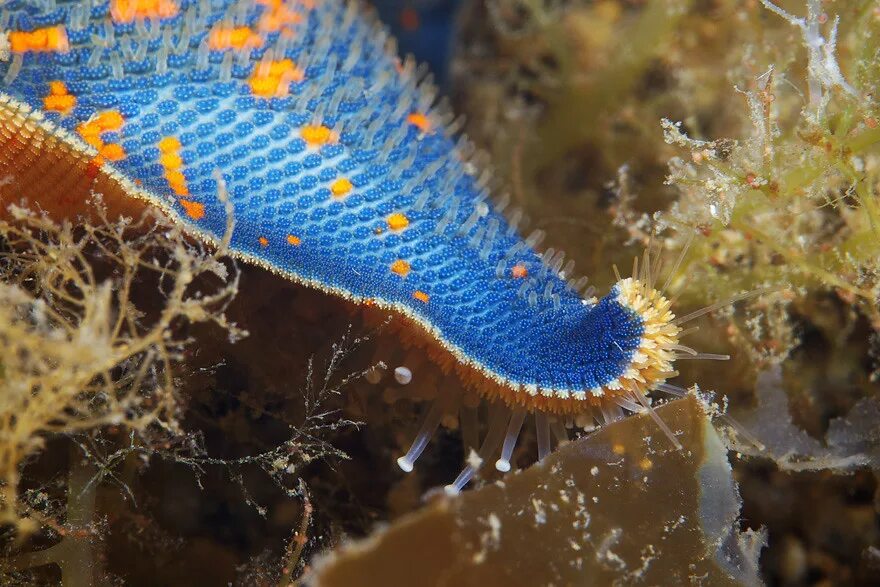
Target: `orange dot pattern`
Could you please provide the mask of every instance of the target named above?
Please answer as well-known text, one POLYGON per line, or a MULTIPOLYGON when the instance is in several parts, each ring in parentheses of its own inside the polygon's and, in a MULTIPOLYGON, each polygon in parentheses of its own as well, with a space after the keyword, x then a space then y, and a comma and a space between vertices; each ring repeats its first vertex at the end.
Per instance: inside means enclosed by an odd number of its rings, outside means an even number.
POLYGON ((300 130, 300 135, 310 146, 320 146, 328 143, 335 142, 336 138, 333 132, 328 127, 321 125, 307 125, 300 130))
MULTIPOLYGON (((254 95, 267 98, 287 95, 290 83, 304 80, 304 72, 289 59, 264 61, 256 64, 248 83, 254 95)), ((205 216, 205 206, 201 203, 189 200, 190 192, 184 175, 180 141, 174 137, 166 137, 159 142, 160 158, 164 177, 175 194, 181 198, 180 202, 188 217, 198 220, 205 216)), ((111 110, 78 127, 79 134, 99 151, 98 165, 104 160, 118 161, 126 156, 120 144, 105 144, 101 136, 104 132, 119 130, 124 122, 120 113, 111 110)), ((167 18, 177 15, 180 7, 172 0, 112 0, 111 14, 115 22, 131 22, 138 19, 167 18)), ((18 52, 33 51, 67 50, 68 44, 63 27, 53 27, 26 33, 10 33, 11 50, 18 52)), ((208 43, 212 50, 257 48, 265 44, 261 35, 248 27, 217 26, 210 33, 208 43)), ((282 0, 256 0, 268 7, 257 28, 263 32, 283 31, 303 18, 282 0)), ((50 83, 49 93, 44 99, 44 109, 67 114, 76 104, 76 100, 61 81, 50 83)), ((310 146, 317 147, 339 140, 332 131, 324 125, 313 124, 301 128, 300 135, 310 146)), ((431 120, 423 113, 413 112, 407 116, 407 122, 425 133, 432 132, 431 120)), ((410 221, 404 213, 396 212, 386 218, 387 228, 392 231, 400 231, 408 228, 410 221)), ((349 194, 354 186, 348 178, 339 178, 332 182, 330 189, 333 195, 340 198, 349 194)), ((411 265, 402 258, 391 264, 391 272, 405 278, 411 271, 411 265)), ((514 278, 525 278, 528 273, 524 266, 517 265, 510 271, 514 278)), ((287 244, 300 247, 301 238, 291 234, 286 237, 287 244)), ((412 297, 426 303, 430 297, 425 292, 417 291, 412 297)), ((268 247, 270 241, 261 235, 258 240, 261 247, 268 247)), ((382 227, 376 227, 375 234, 382 234, 382 227)))
POLYGON ((391 271, 396 274, 402 277, 406 277, 410 273, 411 269, 410 265, 406 260, 398 259, 392 263, 391 267, 391 271))
POLYGON ((332 183, 330 187, 332 194, 337 197, 342 197, 346 195, 353 189, 353 185, 349 179, 343 178, 339 178, 332 183))
POLYGON ((77 132, 86 142, 98 151, 99 157, 113 161, 121 160, 125 157, 125 153, 121 145, 115 144, 105 144, 101 135, 106 132, 120 131, 125 119, 117 110, 102 112, 90 120, 77 126, 77 132))
POLYGON ((210 49, 217 50, 253 48, 261 47, 263 43, 262 37, 247 27, 226 27, 218 26, 211 30, 208 41, 210 49))
POLYGON ((64 27, 44 27, 30 32, 10 32, 8 35, 9 49, 14 53, 37 52, 66 52, 69 48, 69 44, 66 32, 64 27))
MULTIPOLYGON (((623 365, 641 347, 635 336, 642 310, 631 312, 638 298, 617 297, 583 303, 558 270, 551 271, 484 200, 489 190, 478 163, 466 163, 471 147, 444 127, 446 116, 413 58, 401 61, 372 43, 375 29, 354 4, 333 0, 310 7, 315 0, 134 0, 1 2, 5 25, 29 32, 1 31, 3 92, 13 108, 25 104, 43 130, 59 128, 57 139, 71 139, 93 158, 79 169, 84 178, 117 181, 121 190, 164 208, 172 204, 174 217, 191 229, 192 238, 221 239, 230 216, 239 227, 229 247, 252 260, 351 297, 376 296, 377 306, 409 312, 431 330, 478 365, 516 376, 529 394, 575 390, 597 396, 602 385, 623 383, 595 365, 623 365), (595 332, 556 326, 595 310, 595 332), (566 340, 549 355, 531 341, 558 334, 566 340), (463 286, 475 295, 459 295, 463 286)), ((21 137, 31 142, 41 165, 55 161, 42 137, 24 126, 21 137)), ((418 13, 408 9, 398 15, 409 29, 418 27, 418 13)))
POLYGON ((182 172, 183 162, 180 154, 181 144, 177 137, 164 137, 159 143, 158 146, 160 153, 159 161, 163 168, 163 175, 176 195, 183 197, 189 196, 190 193, 186 183, 186 180, 182 172))
POLYGON ((390 215, 387 220, 388 227, 392 230, 402 230, 409 225, 409 219, 402 213, 395 213, 390 215))
POLYGON ((289 59, 274 61, 265 61, 257 64, 249 81, 250 88, 253 94, 264 98, 279 97, 287 95, 290 83, 302 81, 305 77, 304 72, 300 69, 289 59))
POLYGON ((200 220, 205 217, 206 211, 203 203, 187 199, 190 195, 185 176, 182 172, 183 162, 180 152, 182 145, 177 137, 167 136, 159 141, 158 146, 160 153, 159 161, 163 168, 163 176, 175 194, 181 198, 180 203, 187 215, 194 220, 200 220))
POLYGON ((418 128, 423 132, 426 133, 430 132, 432 128, 431 122, 428 117, 421 113, 412 113, 408 115, 407 120, 409 123, 418 128))
POLYGON ((205 206, 201 203, 188 200, 181 200, 180 203, 189 217, 195 220, 199 220, 205 217, 205 206))
POLYGON ((177 3, 172 0, 112 0, 110 4, 110 11, 113 21, 119 23, 129 23, 137 20, 170 18, 177 15, 180 9, 177 3))
POLYGON ((49 94, 43 98, 44 109, 48 111, 54 111, 63 114, 68 114, 76 104, 76 98, 68 92, 66 85, 60 81, 52 81, 50 84, 49 94))
MULTIPOLYGON (((283 0, 257 0, 257 3, 267 6, 268 8, 261 18, 258 26, 261 31, 268 32, 280 32, 285 35, 292 35, 293 31, 292 26, 302 21, 302 15, 294 10, 283 0)), ((309 10, 314 6, 311 0, 307 0, 300 3, 302 8, 309 10)))

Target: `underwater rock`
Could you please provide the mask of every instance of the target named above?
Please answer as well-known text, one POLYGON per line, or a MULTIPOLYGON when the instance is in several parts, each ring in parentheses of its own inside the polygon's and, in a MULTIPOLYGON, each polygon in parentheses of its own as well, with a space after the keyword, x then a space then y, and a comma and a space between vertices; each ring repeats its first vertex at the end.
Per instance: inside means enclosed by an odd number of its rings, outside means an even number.
POLYGON ((687 398, 661 406, 657 411, 675 432, 685 448, 676 451, 646 414, 629 417, 563 447, 533 467, 453 499, 441 498, 364 540, 347 545, 318 563, 309 583, 315 587, 421 585, 545 585, 672 584, 761 585, 757 570, 757 556, 764 542, 763 532, 736 530, 741 503, 725 448, 698 400, 687 398))

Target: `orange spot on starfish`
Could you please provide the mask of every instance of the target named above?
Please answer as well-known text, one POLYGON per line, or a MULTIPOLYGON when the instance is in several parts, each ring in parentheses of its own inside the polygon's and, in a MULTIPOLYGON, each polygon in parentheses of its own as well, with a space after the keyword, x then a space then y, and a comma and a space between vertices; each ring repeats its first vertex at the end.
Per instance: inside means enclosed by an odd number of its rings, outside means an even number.
POLYGON ((404 214, 400 213, 392 213, 387 219, 387 224, 391 230, 401 230, 405 228, 409 225, 409 220, 404 214))
MULTIPOLYGON (((302 21, 303 16, 293 10, 285 4, 284 0, 257 0, 257 3, 262 4, 268 7, 260 19, 258 26, 260 30, 267 32, 292 32, 292 26, 302 21)), ((307 9, 311 9, 313 5, 309 2, 302 2, 303 6, 307 9)))
POLYGON ((186 200, 181 200, 180 202, 186 212, 188 216, 195 220, 201 220, 205 215, 205 208, 202 203, 186 200))
POLYGON ((407 117, 407 121, 411 124, 419 128, 422 132, 427 133, 431 131, 432 126, 430 120, 424 114, 418 113, 412 113, 407 117))
POLYGON ((42 28, 29 32, 9 32, 8 37, 9 47, 11 51, 15 53, 34 52, 66 52, 69 48, 69 44, 65 29, 60 27, 53 27, 42 28))
POLYGON ((330 189, 334 196, 339 197, 345 196, 347 194, 352 190, 353 186, 350 180, 345 178, 341 178, 336 180, 331 184, 330 189))
POLYGON ((263 40, 260 36, 249 28, 244 26, 238 27, 216 27, 210 33, 208 42, 211 49, 216 50, 254 48, 262 46, 263 40))
POLYGON ((398 259, 391 266, 391 271, 398 275, 402 277, 406 277, 411 270, 410 264, 404 260, 398 259))
POLYGON ((112 0, 110 10, 112 21, 119 23, 129 23, 136 20, 155 19, 163 19, 172 17, 178 14, 180 9, 176 2, 169 0, 112 0))
POLYGON ((334 133, 327 127, 322 125, 309 125, 302 128, 300 132, 301 137, 308 143, 313 146, 319 146, 334 141, 335 139, 334 133))
POLYGON ((121 145, 115 144, 105 144, 101 135, 106 132, 119 130, 124 123, 124 119, 118 111, 108 111, 99 114, 90 120, 77 126, 77 131, 86 143, 98 150, 102 165, 105 159, 117 161, 125 157, 125 153, 121 145))
POLYGON ((268 98, 287 95, 290 83, 302 81, 305 77, 304 72, 300 69, 289 59, 275 61, 267 61, 257 64, 249 81, 250 88, 255 95, 268 98))
POLYGON ((106 144, 100 150, 101 156, 111 161, 118 161, 125 158, 125 153, 123 147, 118 144, 106 144))
POLYGON ((66 85, 60 81, 53 81, 49 83, 50 89, 49 94, 43 98, 44 109, 51 111, 55 111, 66 115, 76 105, 76 98, 68 92, 66 85))

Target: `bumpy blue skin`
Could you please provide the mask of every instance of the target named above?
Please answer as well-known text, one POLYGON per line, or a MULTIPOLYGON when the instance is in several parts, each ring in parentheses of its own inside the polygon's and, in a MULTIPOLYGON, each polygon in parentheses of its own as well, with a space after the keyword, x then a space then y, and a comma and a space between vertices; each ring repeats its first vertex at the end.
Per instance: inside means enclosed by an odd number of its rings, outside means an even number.
MULTIPOLYGON (((226 230, 226 215, 213 174, 219 168, 227 185, 236 223, 231 245, 233 251, 297 279, 358 299, 371 299, 415 317, 468 362, 514 386, 531 384, 545 390, 584 391, 600 387, 625 373, 643 331, 642 319, 615 300, 615 291, 595 304, 587 303, 533 251, 526 248, 462 162, 455 141, 440 128, 425 134, 406 120, 410 112, 424 112, 432 106, 410 74, 401 74, 380 29, 337 0, 320 0, 281 48, 276 33, 249 56, 236 54, 231 71, 223 72, 224 51, 199 50, 212 25, 222 21, 254 26, 265 7, 251 2, 181 0, 181 14, 167 20, 110 25, 108 2, 46 2, 14 0, 0 8, 8 32, 65 24, 70 43, 68 53, 25 53, 21 72, 0 91, 41 110, 51 80, 63 80, 78 102, 70 114, 45 113, 50 122, 71 131, 97 113, 112 109, 122 112, 126 122, 119 133, 104 134, 105 143, 120 142, 128 156, 112 165, 128 178, 139 180, 150 197, 167 207, 195 234, 216 242, 226 230), (268 48, 305 68, 305 80, 291 84, 289 96, 268 99, 253 95, 247 81, 268 48), (178 137, 191 199, 205 204, 206 216, 199 221, 188 218, 163 176, 157 143, 165 136, 178 137), (338 142, 318 148, 306 144, 298 132, 303 125, 321 123, 340 132, 338 142), (177 50, 169 52, 167 71, 157 74, 157 53, 167 34, 177 50), (385 218, 396 211, 406 214, 411 224, 399 234, 387 229, 385 218), (330 194, 331 181, 349 177, 355 188, 342 200, 330 194), (412 271, 404 278, 389 270, 397 258, 410 262, 412 271), (529 269, 526 280, 512 277, 511 268, 518 263, 529 269), (192 23, 188 45, 180 36, 186 21, 192 23), (284 242, 291 232, 303 239, 299 247, 284 242), (486 213, 473 225, 466 222, 478 208, 486 213), (427 303, 412 297, 417 289, 431 296, 427 303), (105 49, 93 41, 104 38, 105 49)), ((0 81, 6 74, 10 63, 0 63, 0 81)))

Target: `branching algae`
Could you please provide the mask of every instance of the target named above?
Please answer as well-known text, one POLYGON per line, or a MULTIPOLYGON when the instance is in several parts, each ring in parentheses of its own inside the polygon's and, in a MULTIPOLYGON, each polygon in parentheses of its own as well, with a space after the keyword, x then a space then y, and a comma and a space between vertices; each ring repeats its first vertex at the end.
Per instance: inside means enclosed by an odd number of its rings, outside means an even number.
MULTIPOLYGON (((19 470, 25 460, 42 447, 48 434, 70 434, 114 424, 142 433, 151 427, 177 432, 179 408, 173 369, 189 340, 175 329, 179 322, 214 322, 236 337, 241 333, 224 318, 224 308, 237 290, 237 279, 217 257, 185 241, 182 232, 150 213, 138 222, 105 220, 102 224, 75 227, 69 221, 59 225, 46 216, 13 206, 8 219, 0 220, 2 239, 0 298, 0 339, 3 343, 0 434, 1 472, 0 524, 17 524, 27 534, 42 521, 41 512, 18 500, 19 470), (147 284, 153 284, 163 296, 162 307, 154 308, 136 292, 147 284), (203 276, 212 276, 216 283, 204 290, 203 276)), ((97 203, 97 218, 103 218, 103 208, 97 203)))

